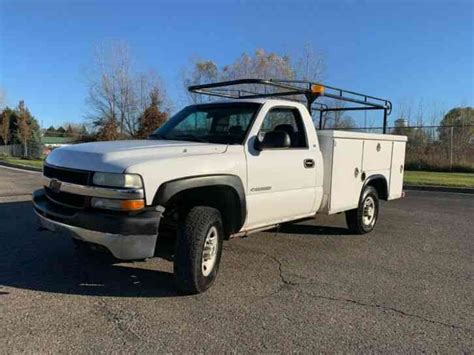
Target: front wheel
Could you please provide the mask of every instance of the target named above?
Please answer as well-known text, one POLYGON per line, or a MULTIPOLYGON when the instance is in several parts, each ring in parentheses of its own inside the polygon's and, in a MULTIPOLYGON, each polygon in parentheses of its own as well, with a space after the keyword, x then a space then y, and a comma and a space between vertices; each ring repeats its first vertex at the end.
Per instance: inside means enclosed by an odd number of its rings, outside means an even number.
POLYGON ((374 228, 378 218, 379 208, 379 201, 378 194, 375 188, 371 186, 367 186, 363 191, 360 199, 358 208, 351 210, 345 212, 347 225, 352 232, 358 234, 365 234, 371 232, 374 228))
POLYGON ((179 291, 190 294, 194 294, 203 292, 210 287, 216 278, 222 253, 223 237, 223 230, 221 214, 217 209, 202 206, 198 206, 191 209, 186 215, 180 224, 176 244, 176 249, 174 261, 174 275, 176 286, 179 291))

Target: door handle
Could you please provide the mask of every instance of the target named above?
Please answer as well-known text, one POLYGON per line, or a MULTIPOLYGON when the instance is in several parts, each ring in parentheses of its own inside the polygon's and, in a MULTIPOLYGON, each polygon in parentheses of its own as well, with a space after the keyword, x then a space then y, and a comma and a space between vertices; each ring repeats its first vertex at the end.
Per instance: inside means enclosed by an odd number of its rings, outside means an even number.
POLYGON ((304 162, 304 167, 307 168, 314 168, 315 164, 314 160, 312 159, 305 159, 304 162))

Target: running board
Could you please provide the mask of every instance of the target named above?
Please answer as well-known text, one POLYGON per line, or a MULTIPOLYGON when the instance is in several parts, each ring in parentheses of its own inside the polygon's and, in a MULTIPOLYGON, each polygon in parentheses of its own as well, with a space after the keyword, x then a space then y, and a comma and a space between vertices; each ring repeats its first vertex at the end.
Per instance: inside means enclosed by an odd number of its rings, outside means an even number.
POLYGON ((280 225, 278 224, 274 224, 272 225, 266 226, 248 230, 232 234, 229 237, 229 239, 234 238, 246 236, 246 235, 263 231, 278 227, 280 225))

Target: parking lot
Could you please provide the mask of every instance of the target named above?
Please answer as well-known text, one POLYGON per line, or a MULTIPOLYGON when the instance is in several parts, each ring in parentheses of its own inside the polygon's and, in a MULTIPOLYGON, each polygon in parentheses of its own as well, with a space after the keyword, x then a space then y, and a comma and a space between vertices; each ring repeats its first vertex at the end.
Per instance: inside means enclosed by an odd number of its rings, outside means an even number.
POLYGON ((38 231, 29 195, 40 183, 38 173, 0 168, 0 352, 179 352, 233 352, 318 351, 328 352, 407 351, 472 352, 474 330, 473 281, 474 263, 474 195, 409 191, 405 199, 383 204, 379 223, 372 235, 356 236, 347 234, 343 215, 319 218, 314 221, 282 226, 278 229, 226 242, 218 281, 208 292, 195 296, 181 296, 174 292, 171 261, 159 257, 146 262, 118 263, 103 256, 83 255, 75 250, 70 240, 51 233, 38 231))

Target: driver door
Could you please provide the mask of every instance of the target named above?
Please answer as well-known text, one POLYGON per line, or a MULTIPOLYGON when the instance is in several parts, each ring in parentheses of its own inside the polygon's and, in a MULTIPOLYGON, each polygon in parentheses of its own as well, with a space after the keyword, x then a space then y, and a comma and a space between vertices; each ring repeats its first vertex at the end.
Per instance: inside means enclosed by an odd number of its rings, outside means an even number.
POLYGON ((277 106, 269 109, 260 123, 258 131, 252 130, 255 135, 253 139, 250 139, 246 147, 248 179, 247 190, 247 197, 248 215, 246 228, 250 229, 307 216, 312 213, 315 195, 316 172, 313 154, 309 148, 307 136, 300 111, 294 107, 277 106), (290 135, 291 146, 287 148, 280 148, 264 149, 260 151, 255 149, 254 142, 257 136, 262 140, 266 132, 281 129, 290 135))

